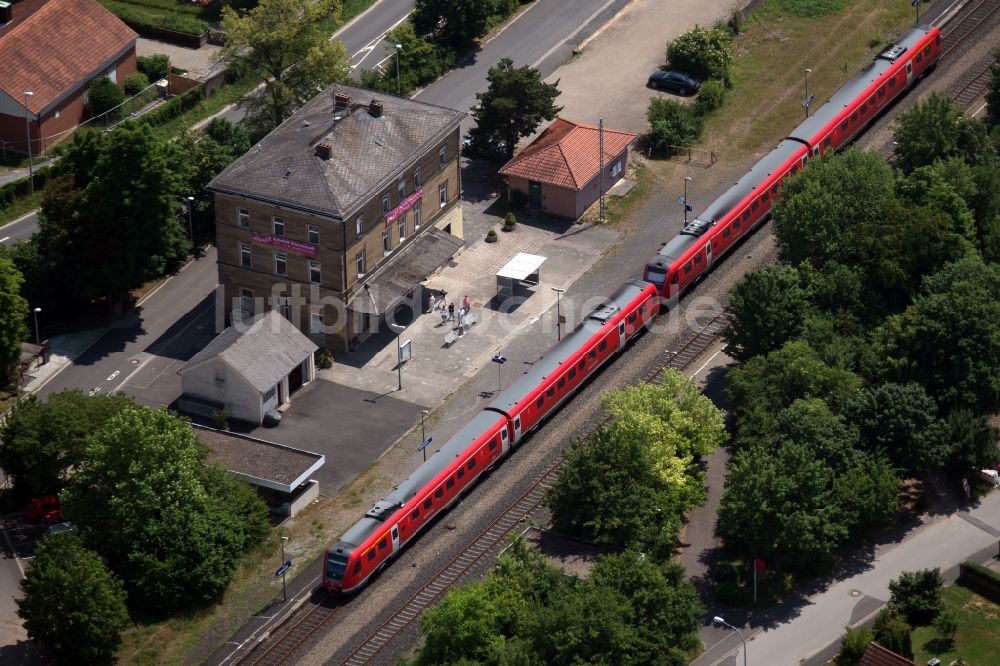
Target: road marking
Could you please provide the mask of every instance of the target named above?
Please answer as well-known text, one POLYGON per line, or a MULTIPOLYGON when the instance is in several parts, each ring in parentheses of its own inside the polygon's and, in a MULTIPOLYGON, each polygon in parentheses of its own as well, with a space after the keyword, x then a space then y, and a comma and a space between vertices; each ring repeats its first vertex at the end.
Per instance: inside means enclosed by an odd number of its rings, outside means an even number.
POLYGON ((10 239, 10 236, 8 236, 1 239, 0 238, 0 243, 6 242, 6 241, 10 239))
MULTIPOLYGON (((364 46, 350 57, 353 62, 360 54, 364 54, 356 63, 352 64, 350 68, 352 71, 361 65, 371 52, 385 39, 387 32, 394 29, 409 18, 409 13, 391 26, 378 37, 364 46)), ((383 62, 393 56, 388 56, 383 62)), ((378 65, 382 65, 381 61, 378 65)))
POLYGON ((120 370, 116 370, 116 371, 111 374, 111 375, 107 377, 106 381, 111 381, 120 374, 120 370))
POLYGON ((0 529, 2 529, 4 536, 11 553, 23 579, 25 576, 25 572, 21 563, 21 559, 18 554, 10 537, 5 524, 0 523, 0 529))
POLYGON ((714 354, 696 371, 691 375, 692 379, 700 374, 716 357, 724 352, 724 349, 720 349, 714 354))
POLYGON ((87 393, 91 397, 98 393, 102 390, 101 387, 96 387, 87 393))
POLYGON ((113 389, 112 392, 118 392, 133 376, 144 368, 155 356, 151 354, 146 358, 113 389))

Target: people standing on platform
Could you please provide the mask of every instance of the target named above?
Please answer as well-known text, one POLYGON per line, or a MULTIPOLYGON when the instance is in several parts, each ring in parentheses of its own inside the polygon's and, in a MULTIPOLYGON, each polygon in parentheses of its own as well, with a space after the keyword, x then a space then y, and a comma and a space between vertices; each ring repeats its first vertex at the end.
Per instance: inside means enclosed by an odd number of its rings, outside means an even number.
POLYGON ((455 307, 453 302, 448 305, 448 321, 455 321, 455 307))
POLYGON ((432 291, 429 296, 428 313, 433 313, 435 310, 436 300, 435 296, 432 291))
POLYGON ((458 326, 461 327, 464 325, 464 321, 466 313, 465 306, 459 308, 458 313, 458 326))
POLYGON ((439 312, 441 320, 441 324, 444 325, 446 322, 448 317, 448 313, 443 300, 441 301, 439 308, 439 312))
POLYGON ((470 310, 471 306, 471 302, 468 295, 465 295, 463 299, 462 306, 467 313, 470 310))

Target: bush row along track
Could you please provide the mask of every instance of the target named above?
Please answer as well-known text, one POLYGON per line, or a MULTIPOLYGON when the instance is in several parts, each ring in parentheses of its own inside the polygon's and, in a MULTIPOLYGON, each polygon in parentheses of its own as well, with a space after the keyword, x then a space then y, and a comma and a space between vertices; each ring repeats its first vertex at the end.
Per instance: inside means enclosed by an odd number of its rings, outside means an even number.
MULTIPOLYGON (((557 461, 540 474, 517 500, 502 512, 497 519, 471 541, 460 553, 444 566, 345 658, 342 663, 354 666, 368 663, 390 642, 420 616, 421 612, 435 602, 471 569, 504 546, 508 538, 518 526, 533 518, 542 505, 547 490, 553 483, 561 462, 557 461)), ((318 592, 314 607, 295 620, 281 636, 259 648, 259 654, 250 654, 248 664, 284 664, 311 637, 337 615, 346 602, 324 592, 318 592)), ((656 382, 665 368, 684 369, 716 342, 727 323, 725 315, 721 313, 716 315, 699 330, 689 337, 646 377, 645 382, 656 382)))

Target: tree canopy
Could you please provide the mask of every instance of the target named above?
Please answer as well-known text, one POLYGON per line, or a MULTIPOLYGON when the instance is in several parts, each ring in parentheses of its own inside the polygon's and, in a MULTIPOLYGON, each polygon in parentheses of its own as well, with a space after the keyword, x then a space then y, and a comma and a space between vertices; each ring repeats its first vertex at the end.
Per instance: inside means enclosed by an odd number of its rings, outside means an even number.
MULTIPOLYGON (((124 99, 124 92, 105 75, 94 80, 91 84, 88 93, 89 102, 91 106, 91 116, 99 116, 115 109, 123 103, 124 99)), ((120 111, 113 114, 114 118, 120 115, 120 111)))
POLYGON ((667 43, 666 58, 671 68, 683 71, 700 80, 716 79, 729 83, 734 57, 732 51, 732 32, 724 29, 711 29, 697 26, 667 43))
POLYGON ((537 69, 527 66, 516 68, 510 58, 504 58, 495 66, 490 68, 487 75, 489 86, 486 92, 475 93, 479 104, 471 109, 476 125, 468 132, 474 148, 487 152, 492 148, 501 146, 506 159, 512 157, 519 138, 531 135, 542 122, 554 119, 562 107, 555 106, 554 101, 559 94, 558 81, 551 84, 543 82, 537 69))
POLYGON ((959 143, 963 110, 954 105, 949 98, 941 93, 935 92, 924 99, 918 100, 899 116, 894 135, 894 163, 904 171, 908 173, 920 167, 931 165, 937 160, 960 154, 959 143))
POLYGON ((808 291, 795 267, 781 264, 771 264, 746 275, 731 291, 729 299, 730 324, 725 333, 728 353, 741 362, 756 356, 768 353, 782 347, 787 341, 799 337, 803 331, 807 314, 813 309, 808 291))
POLYGON ((897 579, 889 582, 890 596, 889 607, 898 612, 911 624, 926 624, 932 621, 943 608, 941 596, 944 581, 939 568, 914 571, 903 571, 897 579))
POLYGON ((5 256, 0 255, 0 384, 11 378, 14 369, 20 358, 21 344, 26 338, 27 330, 25 323, 29 310, 29 304, 20 294, 24 278, 12 260, 5 256))
POLYGON ((995 54, 995 61, 990 68, 990 78, 987 87, 986 97, 988 116, 995 122, 1000 121, 1000 49, 995 54))
POLYGON ((410 20, 417 34, 431 36, 435 42, 460 50, 467 48, 476 39, 486 34, 490 24, 490 19, 498 12, 498 0, 416 0, 410 20))
POLYGON ((85 548, 75 533, 44 536, 38 543, 35 557, 21 582, 22 598, 17 600, 18 611, 30 638, 47 646, 60 661, 67 663, 112 663, 114 655, 121 642, 120 634, 128 625, 129 619, 125 603, 126 595, 121 582, 105 566, 97 554, 85 548))
POLYGON ((341 0, 261 0, 256 6, 242 14, 227 5, 222 11, 222 26, 227 38, 219 57, 228 61, 234 70, 260 76, 263 87, 262 93, 247 95, 241 103, 247 115, 244 122, 254 135, 265 134, 282 122, 321 90, 334 82, 347 80, 350 61, 341 40, 330 40, 322 21, 340 16, 341 0))

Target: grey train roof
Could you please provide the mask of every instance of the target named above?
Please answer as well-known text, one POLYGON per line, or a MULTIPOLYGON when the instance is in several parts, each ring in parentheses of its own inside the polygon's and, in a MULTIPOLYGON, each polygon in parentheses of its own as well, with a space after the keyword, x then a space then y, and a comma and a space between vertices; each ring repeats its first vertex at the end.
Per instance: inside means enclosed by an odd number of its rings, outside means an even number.
POLYGON ((881 51, 871 63, 843 86, 825 103, 821 106, 806 120, 797 127, 789 136, 804 141, 809 141, 839 114, 848 105, 862 95, 867 88, 878 78, 887 72, 898 58, 916 45, 926 35, 929 29, 925 26, 910 29, 898 40, 881 51))
POLYGON ((359 545, 383 525, 383 520, 411 499, 424 487, 500 418, 497 412, 481 412, 453 436, 409 477, 370 509, 364 518, 352 527, 341 538, 339 544, 359 545))
POLYGON ((486 407, 508 414, 527 394, 541 383, 543 379, 555 372, 603 326, 607 319, 613 316, 639 295, 648 283, 637 280, 629 280, 599 307, 589 313, 579 325, 533 364, 527 371, 486 407))

